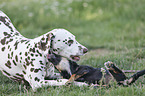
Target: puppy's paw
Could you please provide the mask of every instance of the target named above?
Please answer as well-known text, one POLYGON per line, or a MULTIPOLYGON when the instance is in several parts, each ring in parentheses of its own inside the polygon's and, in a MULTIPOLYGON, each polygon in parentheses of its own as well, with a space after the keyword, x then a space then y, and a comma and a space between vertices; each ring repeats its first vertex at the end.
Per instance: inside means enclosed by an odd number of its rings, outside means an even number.
POLYGON ((113 62, 109 61, 107 62, 104 63, 104 64, 106 68, 106 69, 111 70, 114 68, 115 64, 113 62))

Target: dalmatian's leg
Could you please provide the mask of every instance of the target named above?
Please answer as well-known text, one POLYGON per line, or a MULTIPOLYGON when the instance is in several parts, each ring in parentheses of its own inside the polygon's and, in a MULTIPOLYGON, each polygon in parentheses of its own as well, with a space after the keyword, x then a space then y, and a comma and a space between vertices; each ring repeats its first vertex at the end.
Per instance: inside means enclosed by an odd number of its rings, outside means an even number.
MULTIPOLYGON (((29 80, 29 81, 31 85, 33 90, 36 91, 38 87, 39 88, 43 86, 45 87, 50 86, 60 86, 65 85, 65 84, 68 80, 69 79, 65 79, 51 80, 44 80, 44 78, 38 79, 40 78, 36 79, 36 77, 34 78, 29 80)), ((88 84, 81 82, 75 82, 72 84, 79 86, 88 86, 88 84)))
MULTIPOLYGON (((36 91, 38 87, 39 88, 43 86, 45 87, 50 86, 60 86, 65 85, 65 83, 69 80, 67 79, 50 80, 45 80, 45 68, 43 65, 44 68, 42 68, 42 65, 39 65, 39 67, 37 63, 37 67, 36 65, 34 69, 32 66, 28 66, 26 70, 27 74, 25 75, 24 76, 24 77, 30 84, 33 90, 36 91)), ((82 82, 74 82, 74 85, 81 86, 86 85, 87 87, 87 84, 82 82)))

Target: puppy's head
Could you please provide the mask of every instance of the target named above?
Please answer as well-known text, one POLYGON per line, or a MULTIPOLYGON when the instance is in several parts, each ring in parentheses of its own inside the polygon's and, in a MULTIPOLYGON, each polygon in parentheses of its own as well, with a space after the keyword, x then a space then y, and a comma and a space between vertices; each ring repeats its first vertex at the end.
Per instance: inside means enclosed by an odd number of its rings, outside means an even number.
POLYGON ((60 64, 60 62, 62 59, 63 58, 59 55, 53 54, 48 54, 47 57, 48 60, 56 66, 60 64))

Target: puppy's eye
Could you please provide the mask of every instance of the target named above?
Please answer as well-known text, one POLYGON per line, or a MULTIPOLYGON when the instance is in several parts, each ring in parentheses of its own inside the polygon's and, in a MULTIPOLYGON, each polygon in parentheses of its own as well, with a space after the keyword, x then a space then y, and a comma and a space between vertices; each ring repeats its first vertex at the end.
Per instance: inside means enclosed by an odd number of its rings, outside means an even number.
POLYGON ((70 47, 72 43, 73 44, 74 41, 73 40, 69 40, 68 43, 68 44, 70 47))

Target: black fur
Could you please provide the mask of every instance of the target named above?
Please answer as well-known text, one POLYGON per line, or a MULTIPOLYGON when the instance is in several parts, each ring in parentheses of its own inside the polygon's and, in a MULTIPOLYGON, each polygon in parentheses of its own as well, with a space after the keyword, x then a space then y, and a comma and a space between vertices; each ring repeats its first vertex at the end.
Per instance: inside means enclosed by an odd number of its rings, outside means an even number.
MULTIPOLYGON (((129 85, 135 82, 139 77, 144 75, 145 74, 145 70, 142 70, 136 73, 129 78, 127 77, 126 76, 122 71, 122 69, 121 71, 118 67, 117 68, 113 62, 111 62, 107 65, 108 69, 107 67, 108 70, 105 70, 105 72, 104 77, 101 70, 101 68, 94 68, 90 66, 80 65, 79 66, 76 62, 69 60, 68 59, 70 67, 70 68, 72 75, 75 74, 77 76, 81 76, 75 80, 77 81, 86 82, 90 84, 92 83, 95 84, 99 84, 99 81, 103 79, 101 78, 104 78, 103 83, 104 84, 108 84, 111 77, 113 76, 113 77, 117 82, 120 85, 129 85), (84 74, 85 73, 87 74, 84 74)), ((61 59, 62 57, 58 55, 54 54, 49 54, 50 58, 48 60, 54 64, 55 66, 59 65, 59 64, 62 59, 61 59)), ((61 70, 61 72, 60 72, 63 77, 64 78, 69 79, 71 77, 71 73, 70 75, 66 70, 61 70)))

